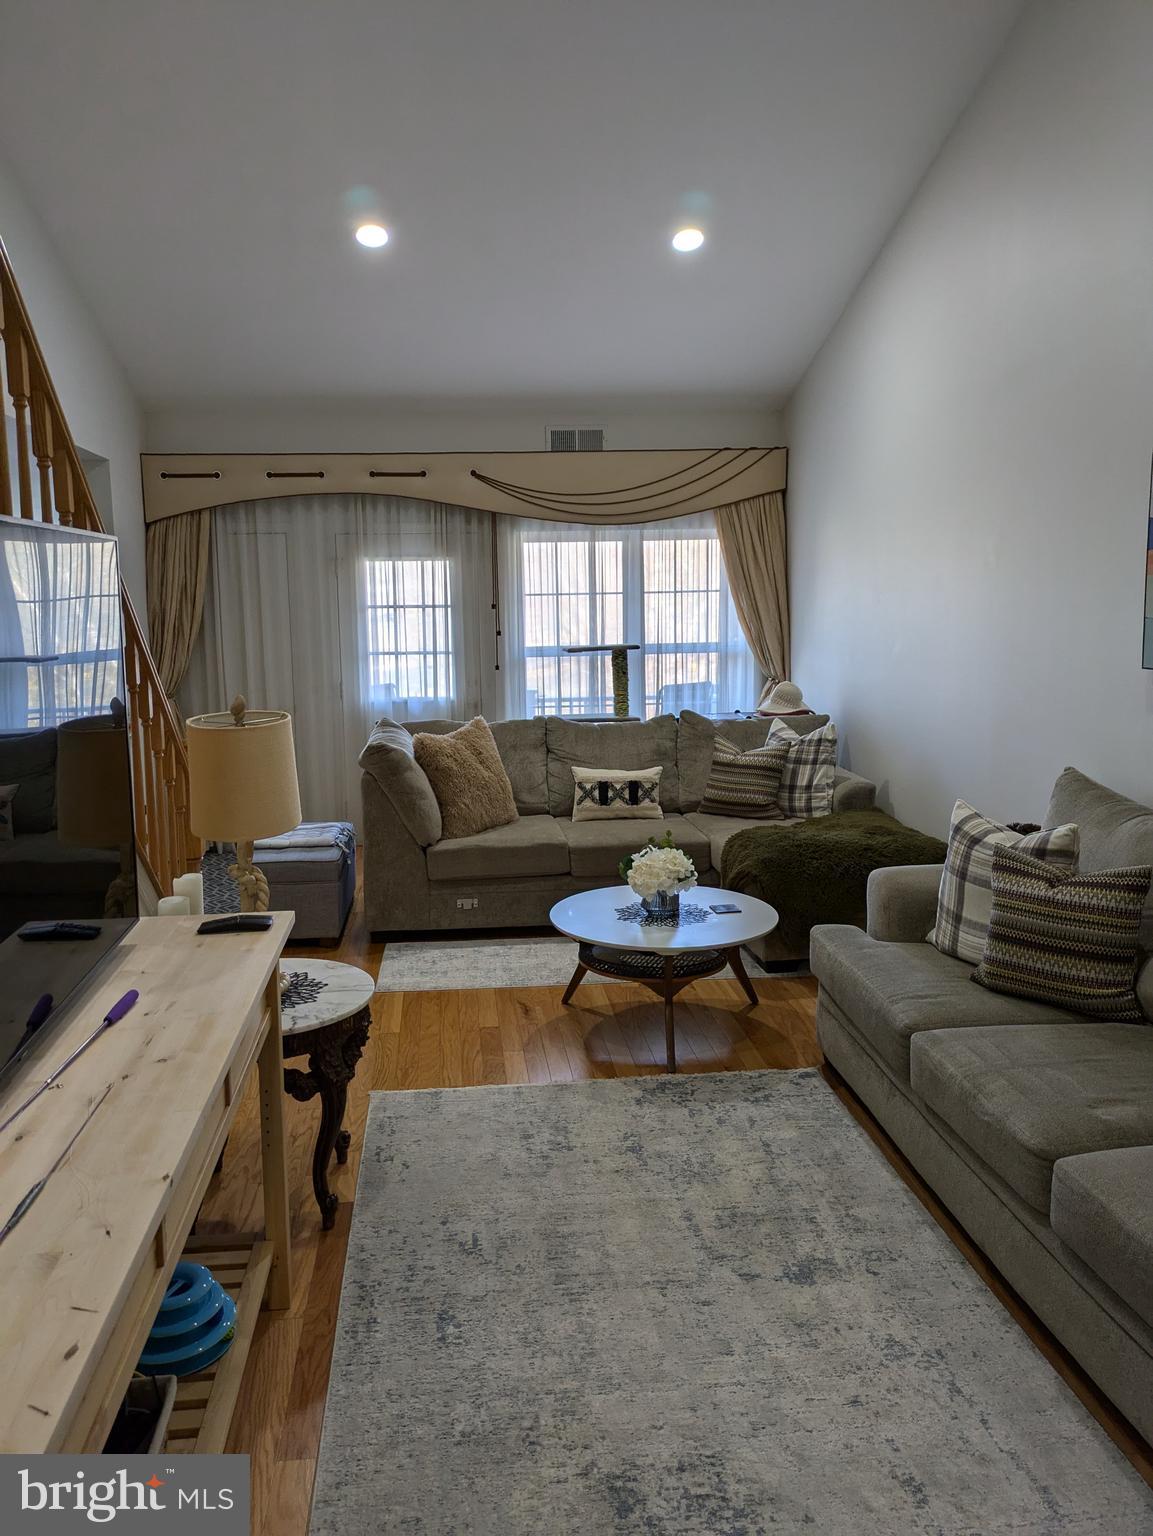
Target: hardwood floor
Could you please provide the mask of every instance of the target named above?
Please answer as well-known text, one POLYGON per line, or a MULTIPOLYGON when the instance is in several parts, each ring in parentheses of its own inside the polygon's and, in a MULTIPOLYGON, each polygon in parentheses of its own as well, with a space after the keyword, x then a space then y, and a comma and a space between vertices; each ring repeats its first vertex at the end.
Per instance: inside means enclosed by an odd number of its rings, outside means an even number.
MULTIPOLYGON (((558 988, 374 995, 372 1035, 350 1092, 345 1123, 353 1137, 347 1166, 332 1168, 331 1184, 342 1201, 333 1230, 323 1233, 311 1188, 310 1168, 318 1106, 285 1099, 297 1296, 290 1313, 262 1315, 233 1424, 230 1449, 252 1455, 253 1532, 268 1536, 305 1536, 351 1212, 369 1091, 573 1080, 660 1072, 664 1061, 663 1004, 646 990, 623 984, 595 985, 586 980, 577 995, 579 1007, 562 1008, 558 988)), ((761 1001, 752 1009, 735 982, 705 979, 685 991, 678 1002, 678 1056, 684 1072, 792 1068, 822 1064, 814 1023, 816 982, 806 977, 754 981, 761 1001)), ((831 1085, 975 1268, 1146 1479, 1153 1485, 1153 1452, 1097 1391, 968 1240, 840 1080, 829 1073, 831 1085)), ((249 1082, 220 1174, 212 1181, 197 1230, 251 1230, 260 1223, 259 1134, 255 1082, 249 1082)), ((366 934, 359 891, 341 946, 314 952, 377 972, 383 949, 366 934)))

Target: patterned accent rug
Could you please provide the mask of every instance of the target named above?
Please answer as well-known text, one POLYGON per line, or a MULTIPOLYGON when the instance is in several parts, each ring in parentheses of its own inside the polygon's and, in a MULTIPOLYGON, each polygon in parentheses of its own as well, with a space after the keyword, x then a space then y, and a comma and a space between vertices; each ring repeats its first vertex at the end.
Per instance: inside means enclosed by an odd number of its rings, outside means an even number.
POLYGON ((1153 1529, 1153 1495, 814 1071, 723 1074, 373 1094, 348 1251, 312 1513, 311 1536, 451 1536, 947 1536, 1115 1536, 1153 1529))
MULTIPOLYGON (((554 935, 517 940, 487 939, 387 943, 377 980, 377 992, 443 991, 522 987, 566 987, 576 967, 578 948, 573 940, 554 935)), ((765 978, 768 974, 745 950, 743 957, 749 977, 765 978)), ((596 975, 591 984, 619 985, 617 980, 596 975)), ((714 979, 733 979, 731 968, 726 966, 714 979)))
POLYGON ((237 886, 228 873, 228 869, 235 861, 234 849, 230 846, 223 851, 207 850, 202 857, 201 868, 204 884, 204 905, 206 913, 233 913, 239 910, 239 894, 237 886))

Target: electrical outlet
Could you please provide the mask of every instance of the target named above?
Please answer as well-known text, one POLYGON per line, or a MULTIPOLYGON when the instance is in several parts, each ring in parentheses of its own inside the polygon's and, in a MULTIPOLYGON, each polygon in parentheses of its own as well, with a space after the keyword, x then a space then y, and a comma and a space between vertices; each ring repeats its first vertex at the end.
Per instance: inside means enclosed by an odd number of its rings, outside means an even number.
POLYGON ((469 897, 465 897, 456 899, 456 906, 458 910, 470 910, 479 908, 479 898, 469 897))

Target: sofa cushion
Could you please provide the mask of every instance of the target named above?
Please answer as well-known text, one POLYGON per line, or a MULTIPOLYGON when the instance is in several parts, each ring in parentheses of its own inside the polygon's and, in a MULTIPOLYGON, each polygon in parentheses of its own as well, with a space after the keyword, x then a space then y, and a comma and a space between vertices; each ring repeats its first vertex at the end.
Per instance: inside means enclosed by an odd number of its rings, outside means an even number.
POLYGON ((653 838, 659 840, 670 831, 675 843, 693 861, 699 876, 710 870, 709 839, 683 816, 671 815, 660 822, 649 819, 601 821, 560 821, 556 822, 568 844, 571 875, 582 878, 604 878, 608 884, 620 883, 618 865, 625 855, 635 852, 653 838))
POLYGON ((442 836, 442 820, 438 802, 425 772, 416 761, 412 735, 404 725, 386 717, 378 720, 358 759, 362 769, 374 779, 387 797, 409 834, 422 848, 436 843, 442 836))
POLYGON ((1032 1207, 1049 1216, 1053 1167, 1058 1159, 1083 1153, 1153 1143, 1153 1033, 1145 1025, 1076 1021, 1060 1024, 1041 1024, 1012 1029, 982 1028, 923 1032, 912 1041, 910 1082, 915 1094, 1032 1207))
POLYGON ((0 785, 0 843, 10 843, 15 838, 12 807, 14 798, 21 787, 16 783, 7 785, 0 785))
POLYGON ((545 718, 502 721, 491 723, 492 733, 512 786, 517 809, 522 816, 547 814, 549 810, 545 718))
POLYGON ((662 766, 661 801, 663 809, 674 812, 680 811, 679 785, 676 767, 677 723, 673 715, 662 715, 646 721, 582 722, 548 717, 545 721, 548 758, 547 767, 550 812, 556 817, 571 817, 574 800, 573 766, 610 765, 615 769, 642 769, 658 764, 662 766))
MULTIPOLYGON (((743 751, 765 745, 773 720, 763 717, 725 719, 719 723, 692 710, 683 710, 678 718, 676 759, 679 779, 680 809, 685 813, 697 810, 703 797, 712 762, 715 739, 719 733, 743 751)), ((801 736, 829 723, 829 715, 788 716, 788 724, 801 736)))
MULTIPOLYGON (((104 897, 110 882, 120 870, 116 851, 61 845, 53 832, 22 835, 0 846, 0 896, 18 895, 25 903, 29 898, 73 894, 78 898, 104 897)), ((87 903, 80 916, 91 915, 87 903)))
POLYGON ((1153 1326, 1153 1161, 1153 1147, 1132 1147, 1085 1154, 1056 1161, 1053 1171, 1050 1221, 1056 1235, 1149 1324, 1153 1326))
POLYGON ((490 880, 504 878, 568 873, 569 851, 559 823, 549 815, 530 816, 465 837, 443 839, 426 850, 429 880, 490 880))
POLYGON ((812 930, 810 938, 810 966, 819 981, 901 1083, 909 1082, 911 1041, 922 1031, 949 1031, 980 1026, 1005 1026, 1077 1022, 1073 1017, 1044 1004, 1002 996, 972 984, 970 967, 941 953, 926 943, 885 943, 872 938, 854 926, 823 925, 812 930))
MULTIPOLYGON (((1051 827, 1067 821, 1077 822, 1080 833, 1080 870, 1088 872, 1138 865, 1153 864, 1153 809, 1117 793, 1070 767, 1065 769, 1056 781, 1045 817, 1045 827, 1051 827)), ((1144 951, 1153 951, 1153 896, 1152 892, 1144 910, 1140 940, 1144 951)))
MULTIPOLYGON (((720 872, 724 846, 731 836, 738 832, 751 828, 763 828, 767 823, 761 819, 747 819, 736 816, 711 814, 699 810, 691 813, 685 818, 708 839, 712 867, 720 872)), ((772 823, 774 828, 794 824, 790 822, 781 821, 772 823)))
POLYGON ((57 751, 56 730, 49 728, 37 731, 0 734, 0 783, 19 785, 13 804, 14 831, 16 836, 50 832, 56 827, 56 763, 57 751))
POLYGON ((870 781, 838 766, 834 771, 832 807, 833 812, 874 809, 876 800, 876 786, 870 781))

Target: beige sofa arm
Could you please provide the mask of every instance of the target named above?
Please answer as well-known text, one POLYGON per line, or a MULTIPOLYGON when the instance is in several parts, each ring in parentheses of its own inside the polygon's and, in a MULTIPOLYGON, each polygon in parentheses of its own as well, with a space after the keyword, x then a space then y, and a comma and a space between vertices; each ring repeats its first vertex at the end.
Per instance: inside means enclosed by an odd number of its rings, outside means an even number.
POLYGON ((923 942, 935 923, 939 888, 943 864, 888 867, 874 870, 869 877, 867 888, 867 932, 872 938, 890 942, 923 942))
POLYGON ((835 770, 832 808, 833 812, 864 810, 872 809, 875 803, 876 787, 872 782, 838 766, 835 770))
POLYGON ((430 893, 425 850, 409 830, 389 795, 384 792, 374 773, 362 772, 364 905, 367 926, 370 932, 420 931, 430 927, 430 893))

